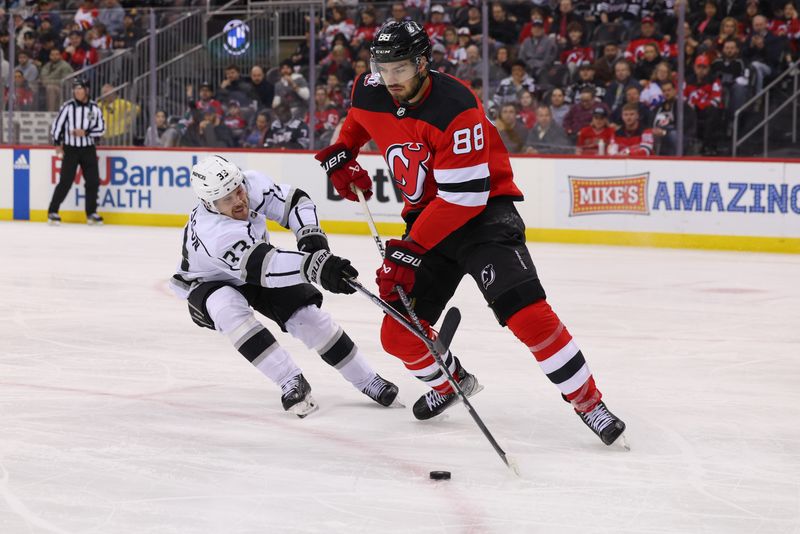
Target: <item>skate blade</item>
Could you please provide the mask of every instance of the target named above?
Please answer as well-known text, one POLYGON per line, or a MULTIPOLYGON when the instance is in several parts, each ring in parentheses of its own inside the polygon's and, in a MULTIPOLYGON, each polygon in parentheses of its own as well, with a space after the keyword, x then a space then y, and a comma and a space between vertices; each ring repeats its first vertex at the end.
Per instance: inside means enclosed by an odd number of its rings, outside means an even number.
POLYGON ((386 408, 394 408, 405 409, 406 407, 407 406, 398 400, 396 399, 386 408))
POLYGON ((612 445, 617 445, 627 451, 631 451, 630 444, 630 443, 624 431, 612 445))
POLYGON ((299 418, 304 418, 319 409, 318 405, 311 395, 307 395, 305 399, 299 402, 291 407, 287 410, 295 415, 299 418))
POLYGON ((471 398, 480 392, 484 389, 484 386, 479 383, 478 383, 474 389, 467 395, 466 396, 467 398, 471 398))
POLYGON ((60 222, 56 221, 49 221, 47 222, 48 226, 60 226, 60 222))

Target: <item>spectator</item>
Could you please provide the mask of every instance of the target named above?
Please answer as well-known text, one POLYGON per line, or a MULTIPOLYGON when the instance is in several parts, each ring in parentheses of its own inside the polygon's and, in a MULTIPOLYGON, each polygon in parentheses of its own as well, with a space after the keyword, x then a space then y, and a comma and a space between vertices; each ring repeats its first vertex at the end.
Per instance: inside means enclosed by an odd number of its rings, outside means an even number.
POLYGON ((347 51, 343 45, 337 44, 333 48, 328 56, 319 64, 320 75, 319 80, 325 80, 329 74, 335 74, 339 80, 349 81, 354 78, 354 73, 351 60, 347 56, 347 51))
POLYGON ((535 6, 530 9, 530 14, 529 19, 522 28, 519 35, 518 42, 521 45, 526 39, 532 35, 532 31, 533 25, 541 23, 544 24, 544 29, 545 33, 549 28, 541 6, 535 6))
POLYGON ((241 107, 239 101, 235 99, 231 99, 228 103, 227 109, 222 121, 222 123, 230 130, 234 142, 234 146, 240 146, 242 137, 244 136, 247 122, 242 115, 241 107))
POLYGON ((74 70, 79 70, 90 65, 97 64, 98 58, 97 51, 83 40, 83 35, 80 31, 72 30, 69 35, 69 45, 65 49, 62 57, 67 61, 74 70))
POLYGON ((71 66, 65 61, 64 61, 60 52, 57 48, 52 48, 50 51, 49 61, 42 67, 39 78, 44 91, 46 106, 46 111, 56 111, 59 109, 61 100, 61 84, 63 79, 74 72, 71 66))
POLYGON ((509 49, 505 46, 501 46, 495 49, 494 58, 490 62, 489 71, 490 87, 496 88, 502 80, 511 74, 512 62, 509 55, 509 49))
MULTIPOLYGON (((581 64, 594 61, 594 52, 591 46, 587 46, 583 41, 583 26, 577 22, 570 22, 567 33, 568 39, 564 45, 564 49, 561 52, 559 58, 560 62, 568 67, 571 73, 574 73, 581 64)), ((564 0, 571 3, 571 0, 564 0)))
POLYGON ((253 88, 249 82, 241 78, 241 72, 237 64, 230 64, 225 70, 225 79, 220 82, 219 98, 225 100, 237 100, 240 105, 249 105, 253 98, 253 88))
POLYGON ((800 18, 798 15, 798 11, 793 1, 784 2, 784 15, 783 24, 785 24, 786 30, 785 36, 789 41, 791 54, 796 59, 800 53, 800 18))
POLYGON ((146 131, 144 144, 148 147, 175 147, 179 145, 180 139, 180 135, 174 124, 168 124, 166 113, 160 109, 155 115, 155 130, 151 124, 146 131))
POLYGON ((563 123, 566 116, 570 109, 570 107, 565 100, 565 92, 560 88, 556 87, 551 91, 549 96, 550 102, 550 109, 553 121, 559 126, 563 128, 563 123))
POLYGON ((44 0, 39 2, 38 7, 38 11, 34 15, 38 22, 39 29, 46 20, 51 26, 50 31, 57 35, 60 34, 63 28, 63 22, 60 13, 53 9, 56 7, 54 2, 50 0, 44 0))
POLYGON ((518 113, 519 117, 526 129, 530 130, 536 123, 537 117, 537 110, 538 106, 532 93, 526 90, 520 94, 519 101, 519 109, 518 113))
POLYGON ((549 107, 541 105, 537 108, 536 115, 536 123, 531 129, 528 134, 525 145, 525 153, 534 154, 565 154, 571 152, 571 144, 566 134, 561 127, 552 120, 552 115, 549 107))
POLYGON ((542 71, 550 66, 557 57, 558 50, 554 39, 550 36, 545 35, 544 22, 542 18, 532 19, 531 36, 525 39, 519 51, 519 58, 526 63, 527 69, 534 77, 538 77, 542 71))
MULTIPOLYGON (((15 102, 15 109, 23 111, 31 111, 35 109, 35 101, 34 92, 23 75, 22 71, 17 68, 14 72, 15 102)), ((6 102, 8 98, 7 90, 6 92, 6 102)))
POLYGON ((29 58, 35 57, 36 47, 36 33, 32 31, 30 32, 26 32, 22 34, 22 44, 18 47, 17 52, 26 52, 29 58))
POLYGON ((649 43, 644 46, 644 51, 641 59, 637 62, 634 73, 635 79, 641 81, 650 80, 657 65, 661 63, 662 61, 657 45, 654 43, 649 43))
POLYGON ((639 112, 639 117, 644 124, 651 124, 652 117, 648 108, 645 104, 641 102, 641 91, 638 86, 631 85, 626 90, 623 104, 611 113, 610 121, 612 126, 616 128, 623 124, 622 115, 623 107, 628 104, 632 104, 636 106, 639 112))
POLYGON ((250 75, 250 82, 252 89, 252 95, 256 98, 258 108, 271 108, 275 93, 274 85, 270 81, 266 79, 264 69, 259 65, 255 65, 251 68, 250 75))
MULTIPOLYGON (((445 29, 444 38, 444 44, 446 51, 446 59, 455 65, 466 59, 466 51, 461 49, 459 36, 454 26, 449 26, 445 29), (462 58, 461 52, 463 52, 463 56, 462 58)), ((466 30, 467 42, 469 39, 469 29, 466 30)))
POLYGON ((722 91, 719 79, 712 77, 710 73, 710 61, 706 55, 699 55, 694 64, 694 70, 687 78, 684 93, 688 103, 695 111, 697 117, 698 135, 703 140, 703 154, 708 155, 717 155, 717 144, 720 134, 725 132, 722 126, 722 91))
POLYGON ((113 36, 113 47, 116 49, 123 49, 135 46, 136 42, 144 36, 143 32, 135 23, 134 16, 128 13, 123 18, 123 27, 121 32, 113 36))
POLYGON ((468 81, 482 76, 482 71, 481 52, 477 45, 471 44, 466 48, 466 60, 458 65, 456 69, 455 76, 461 80, 468 81))
POLYGON ((629 27, 640 18, 642 3, 638 0, 612 0, 604 2, 600 2, 596 7, 601 22, 606 25, 612 22, 621 22, 624 26, 629 27))
POLYGON ((447 25, 444 21, 444 10, 443 6, 438 4, 431 6, 429 22, 424 24, 424 29, 433 44, 444 42, 444 35, 447 25))
POLYGON ((256 117, 253 127, 249 131, 242 142, 242 146, 246 148, 264 147, 269 125, 269 117, 267 112, 259 112, 256 117))
POLYGON ((747 0, 746 5, 745 12, 738 18, 739 22, 739 34, 744 37, 746 37, 750 35, 752 31, 752 23, 754 18, 759 15, 761 11, 760 9, 759 0, 747 0))
POLYGON ((718 53, 722 51, 725 41, 730 38, 736 39, 738 42, 739 38, 738 23, 734 17, 725 17, 720 24, 720 31, 714 44, 714 48, 718 53))
POLYGON ((549 29, 550 33, 554 36, 558 45, 562 47, 566 47, 570 45, 571 39, 570 33, 574 31, 580 31, 581 36, 583 36, 584 30, 584 20, 574 13, 572 0, 560 0, 558 3, 558 8, 555 12, 549 29), (577 24, 577 30, 574 28, 577 24))
MULTIPOLYGON (((657 154, 662 155, 677 155, 678 140, 677 129, 677 108, 678 102, 677 97, 678 93, 674 82, 670 80, 661 82, 661 88, 665 98, 664 103, 656 109, 653 125, 653 133, 656 144, 657 154)), ((683 115, 684 135, 684 148, 696 137, 696 118, 694 110, 684 101, 683 115)))
POLYGON ((606 119, 607 117, 607 109, 603 103, 599 103, 595 101, 594 92, 592 88, 587 86, 582 89, 577 103, 572 105, 564 119, 562 124, 563 128, 568 135, 573 139, 579 133, 581 129, 590 124, 595 108, 602 107, 606 110, 606 119))
POLYGON ((355 32, 355 25, 352 20, 347 17, 346 9, 342 6, 338 5, 334 5, 331 9, 330 18, 325 20, 323 24, 322 36, 327 44, 328 48, 332 48, 334 36, 338 34, 342 34, 348 43, 355 32))
POLYGON ((510 103, 518 104, 520 95, 523 91, 534 92, 536 88, 533 78, 525 71, 525 62, 518 60, 512 64, 510 76, 502 80, 495 93, 493 99, 498 106, 510 103))
POLYGON ((103 137, 105 145, 118 146, 132 144, 133 127, 135 123, 135 119, 139 112, 139 106, 120 97, 117 90, 110 84, 104 84, 101 89, 101 96, 99 104, 107 128, 103 137))
POLYGON ((214 98, 214 94, 212 86, 209 82, 204 82, 200 84, 199 91, 199 98, 196 102, 195 107, 205 112, 212 109, 220 118, 223 114, 223 109, 221 104, 218 100, 214 98))
POLYGON ((735 38, 730 38, 723 44, 721 56, 714 61, 711 67, 711 76, 719 79, 723 89, 723 108, 727 110, 729 115, 728 119, 733 119, 732 114, 742 106, 748 98, 751 84, 750 72, 739 55, 739 45, 735 38))
POLYGON ((706 0, 704 3, 704 13, 696 18, 693 27, 694 32, 702 42, 707 40, 711 41, 718 36, 720 29, 720 21, 717 17, 717 5, 715 0, 706 0))
POLYGON ((473 44, 472 37, 468 28, 464 27, 458 29, 457 34, 458 39, 457 43, 457 47, 454 53, 457 65, 467 60, 467 48, 473 44))
POLYGON ((606 43, 603 48, 603 56, 594 63, 595 79, 598 85, 605 86, 614 79, 615 65, 619 58, 619 44, 613 43, 606 43))
MULTIPOLYGON (((332 135, 340 121, 342 111, 330 99, 324 86, 316 87, 315 94, 315 115, 313 123, 317 148, 323 148, 329 146, 332 140, 332 135)), ((306 122, 311 123, 307 117, 306 122)))
POLYGON ((102 23, 107 29, 107 32, 112 35, 116 35, 122 32, 124 25, 123 21, 124 21, 125 14, 124 10, 120 5, 118 0, 101 0, 98 18, 98 22, 102 23))
POLYGON ((528 132, 517 116, 517 106, 511 103, 501 105, 499 118, 495 121, 495 125, 505 146, 507 151, 511 154, 518 154, 523 152, 528 132))
POLYGON ((604 155, 614 136, 615 130, 608 125, 608 117, 606 108, 599 105, 593 108, 591 118, 590 124, 582 128, 578 133, 576 147, 576 154, 581 155, 604 155))
POLYGON ((752 23, 752 32, 745 42, 743 57, 748 61, 755 74, 756 92, 760 92, 767 81, 777 74, 783 53, 785 39, 776 36, 769 32, 767 28, 768 23, 766 17, 757 14, 752 23))
POLYGON ((106 30, 106 26, 98 21, 91 29, 87 31, 86 36, 87 42, 102 56, 107 56, 113 47, 113 42, 110 36, 106 30))
POLYGON ((488 99, 488 101, 484 102, 483 97, 483 82, 481 78, 471 80, 470 84, 471 90, 477 99, 484 103, 485 111, 487 116, 491 121, 495 121, 499 114, 498 107, 493 99, 488 99))
POLYGON ((189 109, 189 117, 185 124, 185 128, 181 136, 180 142, 180 146, 185 147, 201 147, 206 146, 204 137, 201 135, 199 127, 203 121, 204 113, 202 109, 197 108, 189 109))
POLYGON ((676 82, 676 75, 668 62, 662 61, 655 68, 651 77, 652 80, 660 85, 662 83, 666 81, 676 82))
POLYGON ((640 121, 639 107, 633 103, 626 103, 622 109, 622 126, 615 133, 613 141, 609 146, 611 149, 608 154, 612 156, 614 151, 613 146, 617 144, 617 154, 623 156, 650 156, 653 152, 654 139, 652 129, 647 126, 640 121))
POLYGON ((440 72, 455 75, 456 68, 451 62, 446 59, 446 50, 445 46, 439 43, 437 43, 432 46, 432 60, 430 64, 430 70, 434 70, 440 72))
MULTIPOLYGON (((652 111, 662 104, 664 100, 664 96, 659 83, 649 80, 645 80, 642 84, 642 90, 640 94, 639 101, 648 109, 648 117, 652 118, 652 111)), ((644 115, 639 116, 644 118, 644 115)))
POLYGON ((301 74, 294 72, 290 61, 285 60, 280 63, 280 80, 276 83, 275 90, 275 98, 273 104, 273 108, 285 103, 295 116, 300 116, 306 107, 306 104, 310 96, 310 92, 307 81, 301 74))
POLYGON ((578 79, 572 84, 567 87, 565 91, 565 100, 568 104, 572 104, 576 103, 583 88, 590 88, 593 92, 595 99, 599 102, 603 101, 606 89, 603 85, 599 84, 595 81, 595 72, 594 65, 588 61, 584 61, 578 68, 578 79))
POLYGON ((203 146, 210 147, 231 148, 236 146, 232 131, 222 120, 220 116, 212 109, 208 109, 203 112, 203 119, 199 125, 199 133, 203 141, 203 146))
POLYGON ((50 32, 40 35, 38 51, 34 57, 35 62, 40 69, 50 61, 51 53, 55 48, 60 54, 60 50, 57 49, 55 45, 55 35, 50 32))
POLYGON ((35 92, 38 81, 39 75, 39 70, 33 61, 31 61, 30 56, 27 51, 21 50, 17 55, 17 64, 16 69, 22 73, 24 78, 35 92))
POLYGON ((518 36, 518 29, 515 23, 509 19, 505 8, 500 2, 494 2, 491 7, 491 15, 492 19, 489 25, 489 37, 494 40, 497 44, 510 45, 516 43, 518 36))
POLYGON ((472 39, 478 41, 483 37, 482 34, 483 28, 481 12, 477 6, 472 5, 468 8, 467 19, 463 26, 468 28, 472 39))
POLYGON ((292 117, 292 112, 288 104, 280 104, 275 108, 276 118, 271 125, 266 137, 264 146, 268 148, 301 149, 309 149, 309 129, 306 123, 298 119, 292 117))
MULTIPOLYGON (((345 100, 342 105, 342 110, 350 107, 350 101, 349 99, 353 91, 353 86, 362 74, 368 72, 368 63, 363 59, 358 59, 353 63, 354 71, 354 77, 348 83, 344 92, 345 100)), ((446 61, 444 61, 451 69, 453 67, 446 61)))
POLYGON ((325 86, 328 96, 332 103, 340 108, 344 107, 345 94, 341 83, 335 74, 329 74, 326 81, 325 86))
POLYGON ((631 65, 626 59, 619 59, 614 66, 615 79, 609 85, 606 93, 604 102, 612 112, 616 110, 624 104, 625 98, 625 91, 632 85, 641 90, 637 81, 632 78, 632 72, 631 65))
POLYGON ((93 26, 95 21, 99 15, 98 9, 94 6, 94 2, 91 0, 82 0, 79 7, 74 16, 74 20, 84 32, 93 26))
POLYGON ((369 47, 373 40, 378 27, 375 13, 372 7, 367 7, 361 12, 359 25, 355 29, 350 44, 355 49, 364 46, 369 47))
POLYGON ((404 5, 403 2, 394 2, 391 6, 390 11, 392 19, 399 22, 407 21, 411 21, 412 19, 408 14, 404 5))

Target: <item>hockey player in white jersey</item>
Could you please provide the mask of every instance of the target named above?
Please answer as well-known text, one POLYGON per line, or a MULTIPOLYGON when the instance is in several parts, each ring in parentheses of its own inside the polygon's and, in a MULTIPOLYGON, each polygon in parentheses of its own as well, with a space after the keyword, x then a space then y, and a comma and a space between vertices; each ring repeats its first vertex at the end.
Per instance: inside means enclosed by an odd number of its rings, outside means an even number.
POLYGON ((182 257, 178 271, 170 281, 174 291, 187 300, 192 320, 200 326, 214 329, 227 336, 236 349, 260 371, 281 388, 283 408, 302 418, 318 409, 309 384, 289 354, 254 316, 253 308, 272 320, 282 329, 314 350, 356 388, 381 405, 388 406, 394 402, 399 389, 373 370, 360 350, 329 314, 321 309, 322 295, 309 281, 335 293, 354 293, 346 280, 359 274, 349 261, 330 253, 326 235, 320 228, 315 205, 304 191, 286 184, 276 184, 262 172, 244 170, 217 154, 199 162, 192 169, 191 184, 200 201, 192 212, 183 234, 182 257), (266 224, 269 219, 293 231, 297 239, 297 251, 281 249, 270 244, 266 224))

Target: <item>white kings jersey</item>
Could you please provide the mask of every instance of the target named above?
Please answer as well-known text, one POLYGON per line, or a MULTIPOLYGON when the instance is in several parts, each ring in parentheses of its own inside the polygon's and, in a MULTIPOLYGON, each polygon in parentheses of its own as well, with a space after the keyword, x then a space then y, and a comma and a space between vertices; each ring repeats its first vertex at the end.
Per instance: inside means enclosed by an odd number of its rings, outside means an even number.
POLYGON ((301 267, 309 254, 297 251, 283 250, 270 245, 266 224, 267 220, 274 221, 298 234, 303 227, 319 225, 315 205, 303 191, 286 184, 276 184, 264 174, 253 170, 243 171, 245 179, 243 184, 248 192, 250 211, 247 221, 237 220, 227 216, 211 212, 200 202, 193 210, 183 233, 182 256, 176 273, 171 280, 171 287, 180 297, 185 298, 193 287, 201 282, 222 281, 238 286, 248 283, 268 287, 284 287, 307 282, 301 267))

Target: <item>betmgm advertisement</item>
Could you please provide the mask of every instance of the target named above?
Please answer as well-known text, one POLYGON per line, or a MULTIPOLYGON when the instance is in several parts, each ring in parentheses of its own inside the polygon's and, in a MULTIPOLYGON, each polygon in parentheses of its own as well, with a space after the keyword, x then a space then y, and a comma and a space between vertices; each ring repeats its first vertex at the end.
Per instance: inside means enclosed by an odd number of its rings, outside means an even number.
MULTIPOLYGON (((800 253, 800 164, 790 162, 666 159, 512 157, 515 180, 526 199, 516 205, 526 223, 528 239, 536 241, 704 248, 800 253)), ((98 149, 101 186, 98 201, 99 211, 109 224, 183 226, 196 202, 190 183, 190 168, 200 159, 215 152, 198 150, 98 149)), ((277 182, 286 182, 303 189, 315 200, 324 229, 331 232, 362 234, 370 233, 358 203, 341 200, 310 152, 235 151, 220 153, 244 169, 259 169, 277 182)), ((0 148, 0 220, 46 220, 46 209, 60 175, 61 160, 50 148, 0 148)), ((374 179, 370 209, 383 235, 401 235, 405 229, 400 215, 404 199, 383 156, 377 154, 362 154, 358 160, 374 179)), ((83 222, 85 195, 80 170, 60 211, 65 222, 83 222)))

